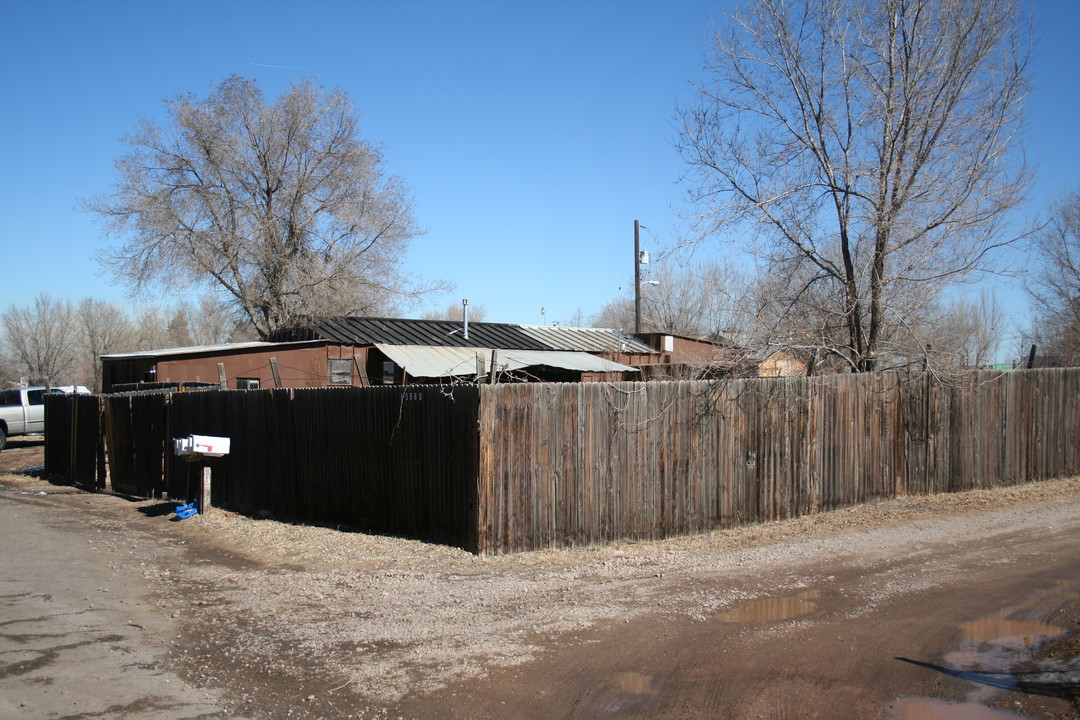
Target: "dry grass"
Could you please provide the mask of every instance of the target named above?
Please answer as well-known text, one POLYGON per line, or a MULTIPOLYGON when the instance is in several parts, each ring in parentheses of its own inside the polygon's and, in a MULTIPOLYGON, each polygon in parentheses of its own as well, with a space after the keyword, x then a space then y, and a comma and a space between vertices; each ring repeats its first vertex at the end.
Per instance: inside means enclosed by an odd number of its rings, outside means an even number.
POLYGON ((460 549, 416 541, 350 531, 346 528, 289 523, 266 519, 255 519, 218 509, 182 525, 183 533, 254 562, 268 565, 330 569, 344 567, 440 567, 452 572, 491 571, 504 564, 519 567, 566 567, 597 562, 613 556, 652 556, 673 553, 711 553, 793 540, 822 537, 850 531, 872 529, 921 519, 982 512, 1080 498, 1080 476, 1013 486, 940 495, 900 497, 782 521, 758 524, 657 541, 623 541, 595 547, 553 549, 506 556, 476 557, 460 549))

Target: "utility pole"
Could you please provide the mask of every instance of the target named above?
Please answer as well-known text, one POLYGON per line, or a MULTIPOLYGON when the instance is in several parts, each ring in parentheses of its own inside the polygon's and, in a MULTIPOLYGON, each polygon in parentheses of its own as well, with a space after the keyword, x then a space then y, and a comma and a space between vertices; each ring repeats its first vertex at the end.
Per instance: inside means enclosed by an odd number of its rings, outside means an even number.
POLYGON ((635 306, 635 335, 640 335, 641 331, 641 300, 640 259, 639 221, 635 219, 634 224, 634 284, 635 306))

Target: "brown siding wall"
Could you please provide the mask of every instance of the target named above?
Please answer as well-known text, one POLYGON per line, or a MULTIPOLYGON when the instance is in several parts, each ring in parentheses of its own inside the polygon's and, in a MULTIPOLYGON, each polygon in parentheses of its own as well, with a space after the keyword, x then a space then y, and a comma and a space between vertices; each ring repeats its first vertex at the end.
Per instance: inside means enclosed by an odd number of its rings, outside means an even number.
MULTIPOLYGON (((292 348, 285 346, 263 350, 194 357, 181 357, 158 361, 157 366, 157 381, 162 382, 218 382, 217 363, 224 363, 229 388, 236 388, 236 378, 254 378, 260 380, 260 388, 274 388, 270 359, 277 358, 283 388, 322 387, 328 386, 328 362, 329 358, 342 359, 351 359, 355 353, 361 355, 361 363, 366 364, 368 348, 355 348, 351 346, 325 344, 312 347, 292 348)), ((362 384, 354 364, 353 371, 353 386, 358 387, 362 384)))
POLYGON ((715 344, 700 340, 662 333, 650 333, 640 336, 644 342, 665 355, 662 360, 655 359, 651 362, 660 362, 674 364, 706 365, 718 363, 726 363, 730 361, 731 350, 715 344), (670 351, 665 350, 665 337, 671 337, 672 346, 670 351))
POLYGON ((673 349, 671 353, 671 362, 688 364, 705 365, 729 362, 730 351, 713 344, 679 337, 673 337, 673 349))

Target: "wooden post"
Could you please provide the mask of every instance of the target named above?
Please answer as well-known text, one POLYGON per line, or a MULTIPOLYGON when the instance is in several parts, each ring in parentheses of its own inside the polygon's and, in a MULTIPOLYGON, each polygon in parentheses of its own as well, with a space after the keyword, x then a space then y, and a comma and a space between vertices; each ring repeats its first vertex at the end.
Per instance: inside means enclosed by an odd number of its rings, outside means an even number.
POLYGON ((1027 369, 1033 369, 1036 356, 1037 349, 1037 345, 1032 344, 1027 362, 1027 369))
POLYGON ((97 439, 97 452, 96 456, 97 470, 97 481, 94 489, 101 491, 105 490, 108 477, 107 473, 106 456, 105 425, 104 413, 100 408, 100 398, 99 401, 99 412, 97 439))
POLYGON ((371 387, 371 384, 366 372, 365 364, 362 358, 361 354, 354 354, 353 359, 354 365, 356 368, 358 377, 359 377, 361 387, 366 388, 371 387))
POLYGON ((225 371, 224 363, 219 362, 217 365, 219 385, 222 390, 228 389, 227 379, 225 371))
POLYGON ((68 478, 73 482, 79 482, 80 478, 77 477, 77 470, 78 466, 77 461, 78 435, 78 401, 77 386, 73 386, 73 391, 70 397, 70 406, 71 410, 70 425, 70 451, 69 466, 67 474, 68 478))
POLYGON ((199 513, 206 513, 211 507, 211 468, 204 465, 201 468, 201 479, 199 491, 199 513))
POLYGON ((634 280, 635 286, 634 290, 635 306, 635 336, 641 334, 641 293, 640 260, 639 225, 639 220, 634 220, 634 280))
POLYGON ((269 360, 273 377, 274 387, 280 389, 282 386, 281 378, 278 363, 276 357, 271 357, 269 360))
POLYGON ((496 379, 497 357, 497 350, 493 348, 491 356, 491 365, 488 380, 488 384, 495 384, 496 379))

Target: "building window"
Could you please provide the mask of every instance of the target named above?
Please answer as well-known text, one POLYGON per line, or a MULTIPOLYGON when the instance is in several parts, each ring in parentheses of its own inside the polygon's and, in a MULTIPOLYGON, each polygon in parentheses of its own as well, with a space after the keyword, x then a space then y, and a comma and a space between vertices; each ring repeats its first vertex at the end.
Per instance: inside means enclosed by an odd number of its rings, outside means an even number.
POLYGON ((396 364, 392 361, 383 361, 383 371, 382 378, 383 384, 394 384, 396 379, 396 364))
POLYGON ((260 380, 257 378, 236 378, 236 389, 252 390, 256 390, 260 388, 260 380))
POLYGON ((329 385, 347 385, 351 386, 353 381, 352 370, 352 359, 329 359, 329 385))

